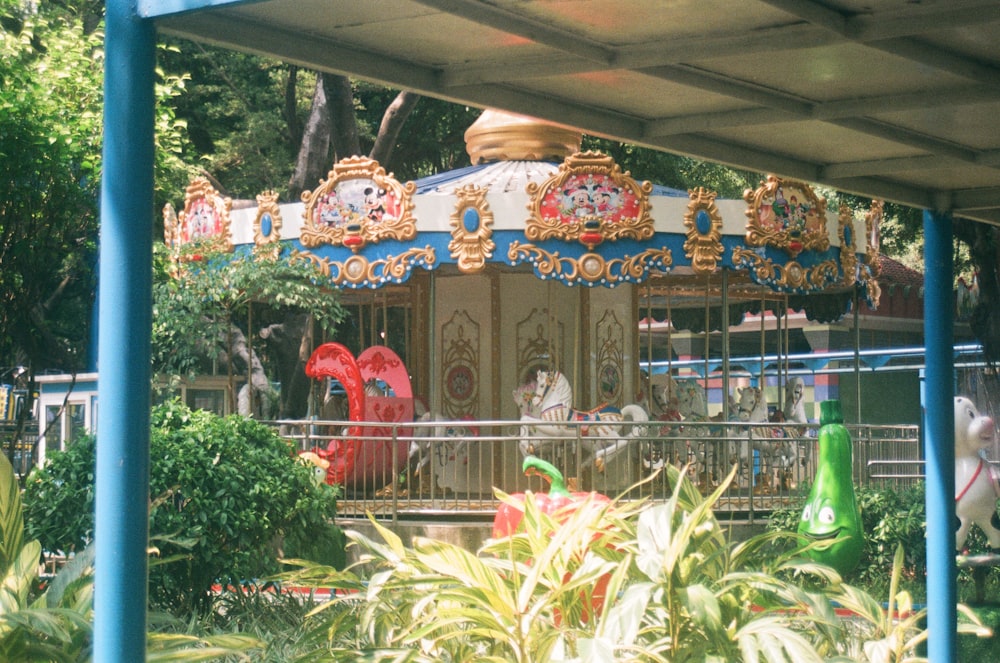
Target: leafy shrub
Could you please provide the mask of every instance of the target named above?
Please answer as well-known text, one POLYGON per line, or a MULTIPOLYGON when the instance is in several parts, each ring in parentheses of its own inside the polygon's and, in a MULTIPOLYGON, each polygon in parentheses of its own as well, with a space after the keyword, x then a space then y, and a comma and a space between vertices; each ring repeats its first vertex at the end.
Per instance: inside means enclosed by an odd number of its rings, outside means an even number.
MULTIPOLYGON (((857 500, 860 508, 865 542, 861 559, 856 569, 845 576, 847 580, 869 584, 884 584, 887 577, 887 569, 891 568, 897 547, 901 545, 905 554, 903 577, 912 577, 920 573, 926 564, 924 489, 921 484, 904 490, 865 488, 856 489, 857 500)), ((768 521, 768 530, 773 531, 796 531, 802 512, 802 503, 797 503, 792 506, 774 511, 768 521)))
MULTIPOLYGON (((336 490, 314 482, 312 470, 297 462, 289 445, 264 424, 238 416, 222 418, 205 411, 192 411, 175 401, 153 409, 150 455, 151 540, 164 562, 150 567, 150 604, 182 614, 207 607, 213 583, 236 584, 277 572, 280 547, 285 539, 298 552, 323 552, 320 561, 337 566, 344 564, 342 536, 332 523, 336 504, 336 490), (317 551, 314 541, 325 541, 324 549, 317 551)), ((93 535, 94 439, 78 441, 65 452, 51 455, 50 463, 29 475, 24 498, 29 535, 37 537, 46 550, 80 551, 93 535)))
MULTIPOLYGON (((897 547, 902 547, 905 554, 901 572, 903 580, 916 597, 923 598, 924 575, 926 570, 926 518, 925 485, 921 482, 903 489, 865 487, 857 489, 856 494, 861 513, 865 544, 859 566, 844 579, 863 585, 877 593, 887 588, 888 570, 892 567, 897 547)), ((795 531, 801 516, 802 503, 774 511, 767 522, 770 531, 795 531)), ((982 530, 974 527, 965 545, 972 551, 985 551, 988 545, 982 530)), ((964 586, 972 585, 971 570, 963 569, 958 577, 964 586)), ((994 584, 1000 583, 1000 569, 991 569, 989 581, 994 584)))
MULTIPOLYGON (((0 661, 58 661, 62 662, 89 661, 92 656, 93 586, 93 547, 89 547, 73 557, 55 576, 40 583, 38 559, 42 548, 37 540, 25 540, 22 502, 19 486, 7 457, 0 453, 0 576, 3 580, 0 594, 0 661)), ((147 648, 148 659, 168 663, 172 661, 206 660, 205 656, 243 656, 243 652, 261 648, 266 643, 247 636, 230 634, 219 636, 208 634, 200 636, 157 632, 148 634, 147 648)), ((150 622, 160 621, 162 616, 151 614, 150 622)))
MULTIPOLYGON (((833 569, 809 561, 794 545, 781 555, 768 552, 777 540, 792 536, 781 532, 763 533, 741 543, 728 542, 711 509, 727 484, 705 499, 676 468, 667 467, 674 495, 664 504, 583 502, 550 517, 529 493, 524 498, 523 528, 510 537, 490 540, 475 554, 450 544, 417 537, 410 549, 393 533, 375 523, 383 541, 374 541, 354 531, 347 534, 361 547, 363 562, 342 572, 305 563, 283 577, 308 586, 339 588, 341 594, 315 610, 303 634, 300 660, 347 661, 516 661, 520 663, 568 661, 797 661, 908 661, 927 634, 921 627, 922 611, 911 611, 905 620, 892 619, 893 607, 910 608, 910 596, 897 590, 902 553, 892 559, 889 610, 867 593, 843 582, 833 569), (850 607, 856 616, 848 621, 836 616, 834 605, 850 607), (596 591, 603 581, 607 587, 598 603, 596 591)), ((983 633, 976 623, 962 626, 965 631, 983 633)))

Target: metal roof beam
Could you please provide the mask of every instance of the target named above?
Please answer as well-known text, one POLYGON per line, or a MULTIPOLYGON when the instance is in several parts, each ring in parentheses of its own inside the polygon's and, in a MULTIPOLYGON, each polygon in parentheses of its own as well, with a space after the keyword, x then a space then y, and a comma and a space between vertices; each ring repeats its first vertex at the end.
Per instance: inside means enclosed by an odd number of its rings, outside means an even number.
POLYGON ((162 32, 235 50, 275 58, 311 69, 319 69, 381 82, 406 89, 428 90, 438 88, 438 73, 435 69, 353 47, 345 47, 337 42, 298 32, 278 30, 272 25, 266 25, 221 10, 174 17, 158 25, 162 32))
MULTIPOLYGON (((842 38, 826 30, 806 23, 798 22, 739 33, 719 33, 673 40, 668 43, 660 41, 630 45, 616 54, 607 64, 602 66, 564 52, 539 57, 496 60, 486 64, 459 64, 443 68, 444 85, 459 85, 547 77, 616 69, 637 69, 695 61, 703 59, 821 46, 842 42, 842 38)), ((558 45, 548 42, 538 42, 558 50, 558 45)))
POLYGON ((866 42, 892 38, 925 34, 950 29, 959 29, 991 22, 1000 21, 1000 6, 991 0, 986 2, 977 0, 965 3, 955 1, 924 8, 909 4, 905 11, 875 15, 865 14, 858 14, 848 18, 847 25, 848 36, 856 41, 866 42))
MULTIPOLYGON (((881 16, 862 18, 858 15, 848 16, 810 0, 763 0, 767 4, 849 39, 906 59, 991 86, 1000 86, 1000 70, 962 55, 908 36, 877 39, 872 37, 893 34, 888 27, 893 25, 891 20, 883 20, 881 16)), ((945 28, 956 28, 1000 20, 1000 11, 997 7, 975 5, 963 8, 952 7, 909 17, 897 17, 895 25, 898 33, 903 25, 917 33, 935 32, 945 28)))
POLYGON ((422 5, 478 23, 507 32, 579 57, 591 62, 605 65, 613 63, 617 55, 617 51, 599 42, 589 40, 581 35, 556 28, 538 21, 526 18, 524 14, 511 12, 497 6, 473 0, 414 0, 422 5))
POLYGON ((935 68, 942 71, 969 79, 994 88, 1000 88, 1000 68, 994 67, 942 48, 913 38, 898 38, 882 41, 868 42, 869 46, 923 65, 935 68))

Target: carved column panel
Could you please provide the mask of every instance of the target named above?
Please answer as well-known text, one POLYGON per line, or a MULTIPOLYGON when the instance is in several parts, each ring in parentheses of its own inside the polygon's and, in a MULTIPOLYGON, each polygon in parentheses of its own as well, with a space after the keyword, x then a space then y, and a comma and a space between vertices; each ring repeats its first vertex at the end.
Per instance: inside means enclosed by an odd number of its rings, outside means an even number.
POLYGON ((479 388, 481 376, 480 363, 480 325, 469 317, 468 312, 463 309, 455 312, 450 320, 443 325, 441 335, 442 415, 447 419, 480 418, 479 409, 479 388))

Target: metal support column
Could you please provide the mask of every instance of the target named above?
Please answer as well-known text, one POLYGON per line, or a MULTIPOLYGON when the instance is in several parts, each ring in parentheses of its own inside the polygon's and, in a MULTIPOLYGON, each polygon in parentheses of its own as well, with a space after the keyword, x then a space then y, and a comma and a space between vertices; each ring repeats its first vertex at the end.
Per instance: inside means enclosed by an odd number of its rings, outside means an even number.
POLYGON ((951 215, 925 211, 923 217, 925 253, 925 306, 926 382, 924 409, 926 474, 927 551, 928 655, 930 661, 955 661, 957 639, 955 533, 954 427, 953 290, 953 232, 951 215))
POLYGON ((130 663, 145 660, 150 416, 150 368, 153 195, 155 34, 154 25, 136 17, 134 0, 106 0, 104 143, 100 209, 99 326, 99 413, 97 435, 95 539, 96 546, 93 661, 114 662, 130 663))

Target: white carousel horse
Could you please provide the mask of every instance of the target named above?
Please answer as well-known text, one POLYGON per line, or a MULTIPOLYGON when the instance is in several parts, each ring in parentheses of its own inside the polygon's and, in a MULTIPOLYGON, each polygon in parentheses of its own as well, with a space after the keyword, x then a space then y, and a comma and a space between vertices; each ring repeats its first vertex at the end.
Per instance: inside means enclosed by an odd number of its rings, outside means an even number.
POLYGON ((691 437, 684 440, 685 452, 682 461, 690 465, 692 478, 701 491, 706 493, 712 490, 718 477, 720 467, 716 467, 718 458, 717 449, 718 440, 714 439, 720 433, 716 427, 707 425, 715 420, 708 415, 708 407, 705 391, 698 382, 692 379, 687 379, 677 382, 677 409, 683 421, 687 424, 695 423, 695 426, 686 425, 681 427, 682 431, 691 437))
MULTIPOLYGON (((795 464, 797 457, 797 446, 794 441, 787 437, 783 430, 759 426, 754 426, 747 439, 734 443, 735 449, 734 460, 744 464, 749 464, 751 448, 760 454, 761 468, 755 488, 755 492, 767 492, 775 486, 789 486, 788 470, 795 464), (777 474, 777 480, 772 482, 772 472, 777 474)), ((760 387, 746 387, 738 390, 737 409, 738 420, 747 423, 764 423, 770 421, 766 399, 760 387)), ((804 406, 802 412, 804 418, 804 406)))
MULTIPOLYGON (((741 387, 737 389, 736 406, 733 412, 736 421, 744 423, 762 423, 768 421, 768 413, 767 404, 760 387, 741 387)), ((749 463, 751 448, 748 438, 743 429, 734 429, 729 433, 733 437, 738 438, 743 437, 742 441, 734 441, 730 443, 730 455, 734 462, 749 463)), ((754 436, 759 435, 759 429, 754 429, 754 436)))
POLYGON ((520 447, 524 455, 535 453, 558 440, 574 439, 577 432, 576 427, 566 426, 566 422, 591 422, 581 426, 582 447, 599 472, 611 458, 626 448, 628 440, 645 432, 634 428, 623 436, 620 424, 627 421, 646 422, 649 418, 645 410, 639 405, 628 405, 620 410, 604 406, 591 411, 580 411, 572 407, 572 388, 567 378, 560 371, 541 371, 537 373, 536 386, 529 413, 522 414, 521 438, 520 447))
POLYGON ((956 514, 959 524, 956 534, 956 550, 962 550, 972 524, 978 525, 986 535, 992 552, 1000 554, 1000 520, 996 508, 997 500, 1000 496, 1000 485, 995 471, 981 452, 994 444, 995 428, 992 418, 981 415, 972 401, 964 397, 956 397, 954 401, 956 514))
POLYGON ((785 402, 783 410, 784 419, 786 423, 800 423, 805 424, 809 422, 805 411, 805 383, 802 377, 791 377, 786 383, 785 388, 785 402))
POLYGON ((667 373, 655 374, 649 378, 650 400, 650 414, 652 419, 663 421, 676 421, 679 414, 677 404, 678 385, 671 375, 667 373))

